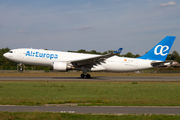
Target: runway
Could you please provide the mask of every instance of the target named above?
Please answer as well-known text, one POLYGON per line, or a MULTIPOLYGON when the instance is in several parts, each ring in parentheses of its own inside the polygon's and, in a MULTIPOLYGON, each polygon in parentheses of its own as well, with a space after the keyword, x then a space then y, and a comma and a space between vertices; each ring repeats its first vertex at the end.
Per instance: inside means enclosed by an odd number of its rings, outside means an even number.
POLYGON ((78 77, 0 77, 0 81, 18 81, 16 80, 21 81, 180 81, 180 76, 119 76, 117 77, 93 77, 90 79, 85 78, 85 79, 78 77))
POLYGON ((57 106, 59 107, 51 106, 0 106, 0 111, 17 112, 32 112, 36 111, 43 112, 48 112, 65 113, 87 113, 104 114, 135 114, 133 113, 138 114, 172 114, 170 115, 180 114, 180 107, 130 107, 112 106, 108 107, 104 106, 100 107, 96 106, 92 107, 87 107, 69 106, 57 106))

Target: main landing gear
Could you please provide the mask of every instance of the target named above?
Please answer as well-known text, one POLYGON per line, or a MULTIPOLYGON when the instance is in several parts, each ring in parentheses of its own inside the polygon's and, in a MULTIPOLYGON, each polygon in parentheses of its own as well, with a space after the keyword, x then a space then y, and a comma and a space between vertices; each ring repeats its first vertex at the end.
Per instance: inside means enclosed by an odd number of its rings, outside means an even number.
POLYGON ((82 73, 81 76, 81 78, 84 78, 86 75, 86 78, 91 78, 91 75, 90 74, 86 74, 82 73))

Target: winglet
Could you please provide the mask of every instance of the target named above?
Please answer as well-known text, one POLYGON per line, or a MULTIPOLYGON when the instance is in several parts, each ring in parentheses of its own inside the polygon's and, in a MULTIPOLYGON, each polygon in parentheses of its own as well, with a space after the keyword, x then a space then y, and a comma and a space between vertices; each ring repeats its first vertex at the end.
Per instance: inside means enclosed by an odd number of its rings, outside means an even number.
POLYGON ((114 52, 116 54, 120 54, 123 48, 120 48, 114 52))

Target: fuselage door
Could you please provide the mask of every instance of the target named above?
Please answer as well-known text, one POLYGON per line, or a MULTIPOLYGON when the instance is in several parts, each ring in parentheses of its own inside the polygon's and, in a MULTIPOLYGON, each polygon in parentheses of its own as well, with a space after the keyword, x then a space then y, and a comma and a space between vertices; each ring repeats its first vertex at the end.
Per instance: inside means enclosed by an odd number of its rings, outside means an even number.
POLYGON ((137 60, 133 60, 133 65, 134 67, 138 67, 138 61, 137 60))
POLYGON ((138 67, 138 61, 136 60, 131 60, 133 59, 127 61, 129 61, 130 66, 137 67, 138 67))
POLYGON ((16 51, 17 53, 16 52, 17 56, 18 57, 22 57, 22 51, 16 51))

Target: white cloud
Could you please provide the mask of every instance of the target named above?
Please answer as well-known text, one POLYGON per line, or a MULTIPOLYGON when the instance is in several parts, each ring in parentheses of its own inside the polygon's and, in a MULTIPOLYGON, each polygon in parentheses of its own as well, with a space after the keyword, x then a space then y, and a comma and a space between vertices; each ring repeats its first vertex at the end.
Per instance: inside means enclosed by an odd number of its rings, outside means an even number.
POLYGON ((78 30, 90 29, 92 27, 90 27, 87 25, 83 27, 77 27, 73 29, 78 30))
POLYGON ((159 4, 159 6, 171 6, 176 5, 176 3, 171 1, 170 2, 164 3, 159 4))

